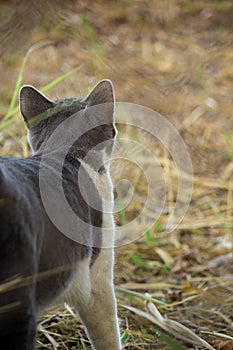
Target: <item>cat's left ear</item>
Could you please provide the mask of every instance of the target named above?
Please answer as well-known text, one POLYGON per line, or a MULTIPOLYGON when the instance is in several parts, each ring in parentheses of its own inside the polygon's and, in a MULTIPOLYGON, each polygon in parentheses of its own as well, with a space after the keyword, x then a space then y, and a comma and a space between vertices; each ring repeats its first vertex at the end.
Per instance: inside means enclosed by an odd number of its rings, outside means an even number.
POLYGON ((38 90, 32 86, 28 85, 24 85, 20 90, 19 94, 20 108, 21 113, 27 125, 29 125, 32 120, 33 119, 37 116, 43 113, 54 106, 54 101, 53 101, 48 98, 38 90))

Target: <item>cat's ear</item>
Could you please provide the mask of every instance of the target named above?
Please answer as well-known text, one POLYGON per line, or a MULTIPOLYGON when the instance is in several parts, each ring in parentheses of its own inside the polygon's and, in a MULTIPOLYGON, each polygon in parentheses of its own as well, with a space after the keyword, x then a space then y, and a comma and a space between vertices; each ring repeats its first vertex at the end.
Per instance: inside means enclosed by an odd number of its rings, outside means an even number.
POLYGON ((112 151, 113 145, 113 141, 116 135, 116 130, 114 126, 114 89, 112 84, 110 80, 102 80, 96 85, 85 99, 84 101, 87 107, 85 113, 86 116, 89 120, 89 126, 94 121, 93 125, 95 125, 92 130, 89 134, 90 138, 85 142, 94 146, 101 150, 106 150, 108 155, 110 156, 112 151), (105 143, 106 140, 109 143, 105 143))
POLYGON ((54 107, 54 102, 48 98, 35 88, 32 86, 28 85, 24 85, 20 90, 19 96, 20 106, 20 110, 23 117, 26 123, 32 119, 33 118, 43 113, 50 108, 54 107))
POLYGON ((115 98, 114 97, 114 89, 111 81, 109 80, 102 80, 95 86, 85 99, 87 106, 93 106, 105 103, 114 103, 115 98))

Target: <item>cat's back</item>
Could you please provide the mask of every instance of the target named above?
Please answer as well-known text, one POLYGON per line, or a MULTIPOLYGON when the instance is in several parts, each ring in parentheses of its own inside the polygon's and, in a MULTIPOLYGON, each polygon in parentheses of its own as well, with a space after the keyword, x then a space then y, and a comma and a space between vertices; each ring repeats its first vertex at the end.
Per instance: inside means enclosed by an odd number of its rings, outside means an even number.
POLYGON ((0 157, 0 196, 4 193, 10 196, 18 195, 21 189, 25 191, 32 187, 35 191, 38 185, 39 163, 39 159, 35 157, 29 158, 5 157, 0 157))
POLYGON ((0 239, 0 243, 3 244, 3 241, 14 238, 23 239, 23 231, 31 230, 32 226, 34 227, 38 222, 32 214, 35 210, 38 214, 38 219, 40 216, 40 204, 38 194, 38 171, 39 167, 38 160, 29 158, 24 159, 13 157, 0 157, 0 230, 1 234, 0 239), (20 232, 22 232, 22 238, 21 236, 20 232))

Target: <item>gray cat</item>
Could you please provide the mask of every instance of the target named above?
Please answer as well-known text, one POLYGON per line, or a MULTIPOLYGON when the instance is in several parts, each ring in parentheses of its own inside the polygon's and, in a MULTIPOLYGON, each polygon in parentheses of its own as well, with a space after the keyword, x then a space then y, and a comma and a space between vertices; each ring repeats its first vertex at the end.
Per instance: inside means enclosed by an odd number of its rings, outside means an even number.
POLYGON ((34 155, 28 158, 0 157, 0 347, 5 350, 31 350, 35 347, 37 315, 50 304, 56 302, 58 297, 67 302, 75 308, 86 327, 93 348, 97 350, 117 350, 121 349, 113 282, 113 266, 114 224, 112 211, 113 191, 109 166, 116 133, 114 125, 114 96, 113 87, 110 81, 104 80, 97 84, 88 96, 83 99, 74 98, 52 101, 31 86, 22 86, 20 93, 20 110, 28 129, 28 139, 34 155), (64 136, 73 137, 76 128, 81 130, 79 138, 73 142, 65 155, 62 170, 62 185, 66 199, 73 212, 85 224, 75 227, 76 237, 69 232, 69 218, 64 218, 62 203, 58 202, 55 185, 59 158, 63 152, 62 147, 48 146, 53 133, 72 117, 75 122, 75 127, 62 129, 64 136), (48 185, 45 195, 52 204, 52 209, 59 213, 57 220, 67 225, 64 233, 45 210, 40 188, 41 181, 48 185), (48 160, 48 169, 42 158, 45 153, 48 160), (81 169, 83 181, 78 181, 81 169), (91 157, 87 158, 88 152, 94 150, 91 157), (104 107, 95 110, 99 105, 104 107))

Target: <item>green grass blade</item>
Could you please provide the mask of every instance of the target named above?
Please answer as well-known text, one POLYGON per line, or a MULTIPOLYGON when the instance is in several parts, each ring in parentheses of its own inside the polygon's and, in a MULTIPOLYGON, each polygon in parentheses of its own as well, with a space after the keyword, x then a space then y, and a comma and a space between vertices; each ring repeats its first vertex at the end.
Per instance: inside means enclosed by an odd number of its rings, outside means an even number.
POLYGON ((229 150, 230 151, 225 154, 227 158, 233 159, 233 136, 232 136, 228 134, 226 134, 225 137, 226 142, 229 149, 229 150))
POLYGON ((135 254, 131 254, 130 257, 133 261, 144 267, 148 266, 147 261, 146 261, 137 255, 135 254))
POLYGON ((150 330, 154 333, 160 338, 164 341, 175 350, 184 350, 186 349, 182 347, 178 342, 161 332, 153 328, 150 330))
POLYGON ((19 118, 19 114, 18 114, 13 117, 9 119, 5 120, 2 121, 0 125, 0 131, 4 129, 8 126, 14 122, 19 118))
POLYGON ((127 332, 125 332, 121 337, 121 344, 127 343, 126 342, 130 336, 131 335, 127 332))
POLYGON ((51 41, 43 41, 33 45, 27 52, 22 63, 18 76, 16 82, 14 90, 9 107, 8 111, 5 117, 6 118, 8 118, 9 115, 11 115, 14 109, 15 105, 17 101, 18 96, 18 92, 22 83, 23 77, 23 75, 27 61, 28 61, 29 57, 33 51, 46 45, 51 44, 51 41))
POLYGON ((152 297, 148 296, 145 295, 138 292, 134 291, 119 287, 115 287, 115 291, 117 291, 125 293, 133 296, 138 297, 144 300, 150 301, 165 307, 168 305, 166 303, 152 297))
POLYGON ((228 134, 226 134, 225 137, 225 139, 229 148, 233 151, 233 136, 232 136, 228 134))
POLYGON ((61 76, 60 76, 45 86, 41 89, 41 93, 42 91, 43 93, 49 90, 61 82, 75 73, 83 66, 81 65, 77 67, 76 67, 70 71, 66 73, 61 76))
MULTIPOLYGON (((18 96, 18 92, 22 82, 22 77, 27 60, 25 56, 24 62, 20 70, 16 84, 14 92, 15 97, 13 98, 12 96, 11 105, 8 110, 7 114, 3 119, 3 120, 0 125, 0 131, 2 130, 17 120, 20 116, 18 112, 18 106, 17 106, 13 108, 13 107, 16 102, 18 96)), ((52 88, 72 75, 76 72, 81 68, 81 64, 80 66, 76 67, 59 77, 54 80, 45 86, 40 90, 43 92, 45 92, 52 88)), ((33 49, 34 51, 35 47, 33 47, 32 46, 31 50, 33 49)), ((30 54, 30 52, 26 55, 26 56, 30 54)), ((45 41, 44 44, 45 46, 45 41)))

